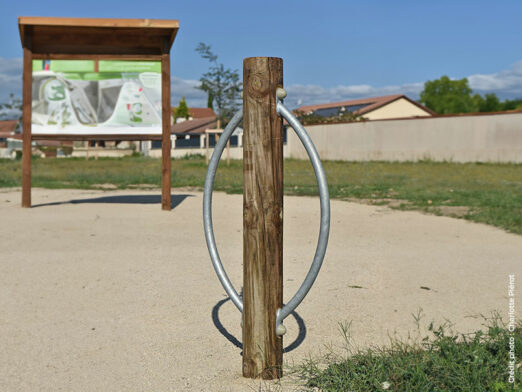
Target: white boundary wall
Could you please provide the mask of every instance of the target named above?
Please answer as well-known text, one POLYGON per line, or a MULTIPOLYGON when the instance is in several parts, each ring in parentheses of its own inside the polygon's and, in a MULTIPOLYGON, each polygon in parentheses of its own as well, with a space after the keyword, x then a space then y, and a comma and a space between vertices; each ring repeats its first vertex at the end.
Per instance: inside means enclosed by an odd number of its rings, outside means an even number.
MULTIPOLYGON (((371 121, 354 123, 306 126, 306 130, 310 135, 317 149, 321 159, 332 160, 363 161, 371 160, 394 161, 413 161, 428 159, 437 161, 472 162, 513 162, 522 163, 522 113, 460 116, 394 120, 371 121)), ((308 159, 306 152, 294 132, 288 128, 287 146, 285 157, 301 159, 308 159)))

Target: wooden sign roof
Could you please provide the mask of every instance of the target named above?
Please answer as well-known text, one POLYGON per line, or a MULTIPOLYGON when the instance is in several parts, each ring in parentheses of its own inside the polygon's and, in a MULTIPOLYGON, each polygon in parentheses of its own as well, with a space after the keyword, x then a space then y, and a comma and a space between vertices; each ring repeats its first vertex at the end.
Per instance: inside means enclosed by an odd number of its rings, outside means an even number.
POLYGON ((31 50, 34 55, 129 55, 134 56, 159 55, 169 52, 179 27, 179 22, 175 20, 131 19, 85 18, 31 17, 19 17, 18 21, 22 46, 31 50))

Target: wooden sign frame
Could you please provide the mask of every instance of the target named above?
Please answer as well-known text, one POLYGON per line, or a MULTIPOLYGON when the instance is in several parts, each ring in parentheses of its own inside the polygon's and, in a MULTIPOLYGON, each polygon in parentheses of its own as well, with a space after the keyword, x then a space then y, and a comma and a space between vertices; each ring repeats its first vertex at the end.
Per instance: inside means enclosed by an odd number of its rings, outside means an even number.
POLYGON ((22 153, 22 207, 31 208, 31 153, 33 140, 60 140, 77 141, 100 140, 162 140, 162 210, 171 210, 171 141, 170 65, 170 51, 179 27, 179 22, 175 20, 82 18, 28 17, 19 17, 18 22, 23 52, 23 93, 22 138, 23 144, 22 153), (84 60, 145 60, 161 62, 162 126, 162 135, 128 134, 98 134, 86 135, 66 134, 62 135, 52 134, 32 134, 31 124, 32 110, 32 59, 47 60, 51 59, 84 60))

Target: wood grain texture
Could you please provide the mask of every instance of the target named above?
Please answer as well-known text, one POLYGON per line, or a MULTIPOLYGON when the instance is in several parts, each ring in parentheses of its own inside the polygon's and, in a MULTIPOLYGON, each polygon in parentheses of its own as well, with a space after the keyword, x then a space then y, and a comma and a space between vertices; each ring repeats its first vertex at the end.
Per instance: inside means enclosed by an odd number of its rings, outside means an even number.
POLYGON ((18 22, 21 41, 23 46, 28 36, 34 39, 32 46, 32 53, 53 53, 72 54, 76 53, 93 54, 160 54, 164 37, 171 46, 179 28, 179 22, 175 20, 131 19, 87 18, 24 17, 19 17, 18 22))
POLYGON ((162 153, 162 209, 169 211, 171 210, 171 135, 170 131, 171 127, 170 123, 171 119, 170 88, 170 54, 169 52, 170 46, 166 43, 164 47, 164 53, 161 60, 162 68, 162 153))
POLYGON ((282 59, 276 58, 257 57, 245 59, 243 64, 244 150, 244 179, 243 260, 244 265, 243 288, 243 376, 253 378, 260 377, 266 379, 280 378, 282 374, 282 337, 276 335, 276 312, 282 305, 283 283, 283 133, 282 120, 276 113, 276 89, 283 86, 283 70, 282 59))
POLYGON ((23 50, 23 76, 22 127, 23 134, 22 135, 22 200, 21 204, 23 208, 31 208, 31 160, 32 156, 31 133, 32 99, 32 58, 30 38, 27 38, 23 50))
POLYGON ((62 26, 72 26, 95 27, 122 27, 145 28, 179 28, 179 20, 147 19, 132 19, 110 18, 82 18, 60 17, 41 17, 21 16, 17 18, 20 25, 62 26))

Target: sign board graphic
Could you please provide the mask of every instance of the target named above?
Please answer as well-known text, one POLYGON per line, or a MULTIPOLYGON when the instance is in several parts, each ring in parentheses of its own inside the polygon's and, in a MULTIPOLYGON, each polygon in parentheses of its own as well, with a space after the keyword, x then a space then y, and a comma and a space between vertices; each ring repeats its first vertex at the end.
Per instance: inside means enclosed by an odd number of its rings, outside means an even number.
POLYGON ((119 134, 160 135, 162 131, 161 122, 162 105, 161 98, 161 61, 59 60, 33 60, 32 107, 32 134, 78 135, 119 134))

